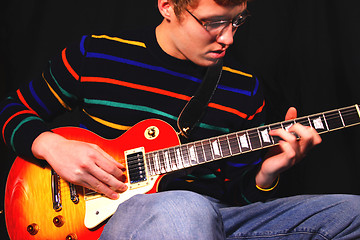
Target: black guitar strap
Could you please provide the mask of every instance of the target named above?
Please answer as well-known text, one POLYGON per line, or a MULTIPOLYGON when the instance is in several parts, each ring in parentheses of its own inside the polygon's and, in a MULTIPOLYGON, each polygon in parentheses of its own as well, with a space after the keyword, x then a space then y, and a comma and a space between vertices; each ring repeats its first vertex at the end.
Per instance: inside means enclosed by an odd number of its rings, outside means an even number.
POLYGON ((201 84, 195 94, 185 106, 180 114, 178 118, 177 125, 180 131, 180 134, 186 138, 189 138, 192 131, 203 115, 207 106, 211 99, 217 87, 219 81, 221 77, 223 62, 221 58, 218 63, 208 68, 203 80, 201 84))

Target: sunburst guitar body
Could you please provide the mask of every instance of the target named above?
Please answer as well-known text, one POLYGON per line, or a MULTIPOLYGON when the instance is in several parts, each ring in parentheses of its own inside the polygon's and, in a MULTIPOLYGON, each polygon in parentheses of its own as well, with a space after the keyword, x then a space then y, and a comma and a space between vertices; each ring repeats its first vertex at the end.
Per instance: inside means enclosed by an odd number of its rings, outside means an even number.
MULTIPOLYGON (((5 194, 5 215, 8 233, 12 240, 42 239, 61 240, 83 239, 87 240, 98 239, 108 218, 115 212, 119 204, 137 194, 150 193, 156 192, 157 183, 161 179, 161 174, 148 175, 144 174, 135 175, 126 171, 128 190, 120 195, 119 200, 111 200, 99 194, 79 186, 75 186, 63 180, 44 162, 33 160, 25 160, 19 157, 15 160, 8 176, 5 194), (131 178, 136 179, 131 182, 131 178)), ((117 139, 108 140, 82 128, 68 127, 55 129, 52 131, 69 139, 93 143, 98 145, 129 169, 128 163, 132 163, 130 157, 163 148, 179 145, 179 140, 176 133, 170 125, 159 120, 147 120, 137 124, 117 139)), ((141 160, 137 160, 143 169, 146 165, 141 160)))

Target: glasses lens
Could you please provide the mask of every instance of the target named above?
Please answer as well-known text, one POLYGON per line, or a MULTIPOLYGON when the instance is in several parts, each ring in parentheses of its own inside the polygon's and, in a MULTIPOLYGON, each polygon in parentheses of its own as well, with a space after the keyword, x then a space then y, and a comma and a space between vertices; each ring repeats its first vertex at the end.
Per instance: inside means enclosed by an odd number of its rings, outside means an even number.
POLYGON ((227 21, 219 21, 217 22, 210 22, 205 24, 206 30, 208 30, 210 32, 215 32, 220 31, 230 23, 227 21))

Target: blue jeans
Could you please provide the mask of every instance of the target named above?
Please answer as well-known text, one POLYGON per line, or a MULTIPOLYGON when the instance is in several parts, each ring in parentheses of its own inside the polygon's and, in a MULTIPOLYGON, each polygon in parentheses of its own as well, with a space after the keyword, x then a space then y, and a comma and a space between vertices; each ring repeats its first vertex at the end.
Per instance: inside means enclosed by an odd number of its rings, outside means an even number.
POLYGON ((360 196, 348 195, 314 195, 298 196, 273 200, 265 203, 260 202, 241 207, 234 207, 222 204, 217 200, 187 191, 171 191, 152 194, 137 195, 120 205, 105 227, 100 240, 132 239, 149 240, 153 239, 160 240, 168 239, 183 240, 191 239, 198 240, 223 239, 297 239, 360 239, 360 196))

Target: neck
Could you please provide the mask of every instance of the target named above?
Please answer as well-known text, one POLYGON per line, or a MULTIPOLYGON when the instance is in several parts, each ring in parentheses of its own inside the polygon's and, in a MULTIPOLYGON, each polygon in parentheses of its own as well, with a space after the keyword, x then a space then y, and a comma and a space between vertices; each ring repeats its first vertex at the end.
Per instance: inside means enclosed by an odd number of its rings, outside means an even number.
POLYGON ((167 21, 164 19, 162 23, 156 27, 156 38, 159 45, 162 49, 165 52, 171 56, 182 60, 186 60, 186 58, 178 49, 174 43, 174 42, 171 36, 173 36, 171 29, 167 21))

